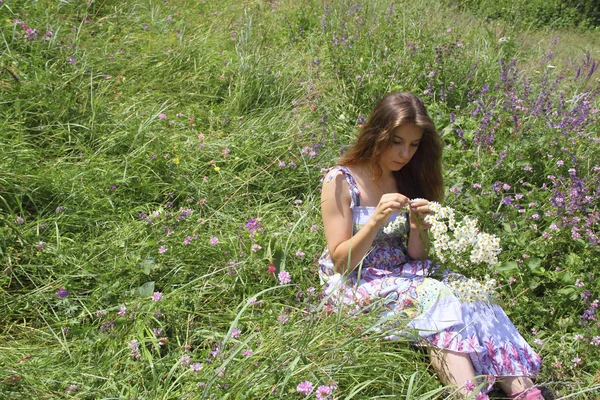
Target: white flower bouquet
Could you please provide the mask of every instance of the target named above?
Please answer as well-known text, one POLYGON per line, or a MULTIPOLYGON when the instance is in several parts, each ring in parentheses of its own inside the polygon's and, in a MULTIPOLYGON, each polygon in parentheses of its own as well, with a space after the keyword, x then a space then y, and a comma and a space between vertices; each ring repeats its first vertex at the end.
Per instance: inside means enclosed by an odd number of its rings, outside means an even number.
MULTIPOLYGON (((431 213, 424 218, 424 222, 429 224, 433 239, 432 247, 434 256, 442 263, 460 271, 468 271, 472 266, 484 263, 490 268, 498 263, 498 256, 501 252, 500 239, 496 236, 480 231, 477 226, 477 219, 465 215, 461 221, 457 222, 455 218, 455 211, 449 207, 444 207, 436 202, 430 202, 429 206, 431 213)), ((497 281, 486 276, 483 284, 473 278, 465 278, 459 275, 459 279, 453 280, 447 279, 449 285, 457 297, 464 302, 487 301, 492 301, 497 281)))

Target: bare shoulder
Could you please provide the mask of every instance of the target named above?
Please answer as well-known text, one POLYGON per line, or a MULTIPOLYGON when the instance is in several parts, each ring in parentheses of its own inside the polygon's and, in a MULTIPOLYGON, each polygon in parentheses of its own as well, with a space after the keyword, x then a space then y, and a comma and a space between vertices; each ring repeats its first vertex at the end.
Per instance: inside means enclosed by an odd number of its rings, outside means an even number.
POLYGON ((321 195, 321 208, 324 231, 328 247, 331 254, 335 253, 335 249, 343 242, 352 236, 352 217, 350 188, 350 184, 347 179, 346 171, 338 168, 334 168, 325 175, 321 195))
POLYGON ((327 173, 324 178, 321 195, 322 205, 323 207, 327 201, 335 199, 337 204, 326 204, 329 206, 343 204, 350 206, 350 199, 349 188, 350 188, 343 171, 339 169, 335 168, 327 173))

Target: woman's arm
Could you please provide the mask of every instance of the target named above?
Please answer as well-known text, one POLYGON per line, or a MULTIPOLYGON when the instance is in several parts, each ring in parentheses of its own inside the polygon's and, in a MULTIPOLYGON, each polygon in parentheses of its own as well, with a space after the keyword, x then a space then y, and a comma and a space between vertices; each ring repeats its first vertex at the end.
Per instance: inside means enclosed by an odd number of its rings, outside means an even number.
POLYGON ((384 226, 393 212, 397 212, 409 201, 405 196, 398 194, 387 194, 382 197, 374 213, 364 226, 353 236, 352 231, 352 211, 350 207, 350 200, 349 186, 341 172, 331 172, 336 174, 329 182, 326 175, 323 185, 321 196, 321 208, 325 234, 330 254, 334 264, 334 270, 338 273, 345 273, 353 270, 365 256, 371 247, 379 229, 384 226))

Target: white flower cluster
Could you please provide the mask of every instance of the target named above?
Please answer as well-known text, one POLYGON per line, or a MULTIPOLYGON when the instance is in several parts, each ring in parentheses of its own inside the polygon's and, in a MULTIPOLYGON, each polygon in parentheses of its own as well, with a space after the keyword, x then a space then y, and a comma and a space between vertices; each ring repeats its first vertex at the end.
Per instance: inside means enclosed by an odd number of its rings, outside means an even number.
POLYGON ((431 213, 424 218, 425 222, 431 225, 430 230, 434 238, 433 247, 436 254, 440 261, 449 261, 460 267, 467 267, 469 263, 478 264, 485 263, 490 267, 498 263, 498 256, 501 251, 500 242, 497 236, 482 232, 477 228, 477 219, 465 216, 461 222, 456 222, 454 209, 447 207, 442 207, 438 202, 429 202, 429 208, 431 213), (464 255, 470 251, 468 260, 464 255))
POLYGON ((473 278, 467 279, 463 279, 452 281, 449 285, 452 289, 456 297, 460 300, 464 302, 486 301, 488 302, 492 300, 495 292, 495 287, 497 283, 495 279, 491 279, 487 275, 483 284, 473 278))
POLYGON ((407 204, 399 215, 398 213, 396 217, 392 222, 390 222, 383 228, 383 232, 388 235, 394 232, 398 231, 403 232, 407 221, 406 217, 404 213, 409 211, 409 207, 407 204))
POLYGON ((398 214, 394 220, 386 225, 383 229, 384 233, 389 235, 396 231, 401 231, 405 225, 406 223, 406 217, 402 214, 398 214))

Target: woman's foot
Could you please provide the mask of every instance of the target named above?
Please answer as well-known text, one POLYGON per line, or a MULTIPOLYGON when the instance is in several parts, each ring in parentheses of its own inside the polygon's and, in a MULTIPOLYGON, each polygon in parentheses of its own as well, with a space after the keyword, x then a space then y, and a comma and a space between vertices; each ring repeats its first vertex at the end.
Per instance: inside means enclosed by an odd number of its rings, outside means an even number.
POLYGON ((541 392, 542 396, 543 396, 544 400, 555 400, 555 397, 553 391, 548 388, 544 386, 538 386, 538 388, 541 392))

